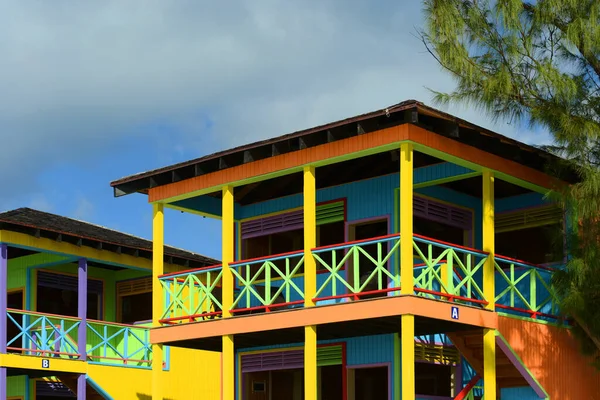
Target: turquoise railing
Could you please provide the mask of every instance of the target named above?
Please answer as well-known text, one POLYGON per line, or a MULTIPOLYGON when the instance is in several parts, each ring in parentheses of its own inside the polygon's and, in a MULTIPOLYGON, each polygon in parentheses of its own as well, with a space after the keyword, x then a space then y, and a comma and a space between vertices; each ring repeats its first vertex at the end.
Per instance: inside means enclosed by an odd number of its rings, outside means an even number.
POLYGON ((77 318, 21 310, 9 309, 7 312, 7 322, 17 328, 18 333, 7 338, 7 351, 19 353, 26 355, 32 355, 48 357, 56 357, 73 359, 81 357, 78 350, 77 340, 78 328, 82 321, 77 318))
POLYGON ((222 283, 222 266, 203 268, 175 273, 165 274, 159 277, 164 297, 165 305, 163 313, 160 319, 161 322, 170 324, 217 318, 222 315, 222 293, 221 289, 222 283))
MULTIPOLYGON (((7 340, 7 352, 25 355, 77 359, 81 357, 78 346, 78 333, 81 322, 79 318, 41 313, 30 311, 8 309, 7 314, 10 334, 7 340)), ((149 366, 152 361, 151 347, 148 327, 121 324, 102 321, 86 320, 86 356, 88 361, 102 364, 128 366, 149 366)))
POLYGON ((391 271, 392 260, 394 256, 399 254, 400 244, 400 238, 399 234, 394 234, 376 238, 351 242, 338 245, 320 247, 312 251, 318 267, 322 272, 324 277, 318 284, 314 301, 320 301, 347 298, 355 300, 373 297, 384 296, 389 292, 398 291, 400 287, 400 275, 391 271), (364 248, 368 246, 374 248, 377 255, 373 256, 364 248))
POLYGON ((152 361, 152 354, 148 328, 132 325, 127 325, 103 321, 87 320, 87 356, 88 360, 104 364, 138 366, 149 366, 152 361))
POLYGON ((241 261, 230 264, 231 271, 234 277, 236 290, 231 311, 236 314, 249 313, 259 311, 269 311, 298 306, 304 304, 304 292, 302 283, 302 275, 304 271, 304 251, 289 253, 241 261))

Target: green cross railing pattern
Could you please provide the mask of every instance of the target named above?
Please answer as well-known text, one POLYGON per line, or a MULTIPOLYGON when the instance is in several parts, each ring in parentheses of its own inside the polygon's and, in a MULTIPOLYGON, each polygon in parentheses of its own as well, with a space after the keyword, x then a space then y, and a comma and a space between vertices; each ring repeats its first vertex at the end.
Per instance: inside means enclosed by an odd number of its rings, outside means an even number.
POLYGON ((234 277, 236 290, 231 311, 236 314, 269 311, 303 305, 304 301, 304 295, 302 275, 304 271, 304 251, 294 252, 242 261, 230 264, 231 271, 234 277))
POLYGON ((481 251, 451 244, 417 235, 413 236, 413 246, 415 261, 415 278, 414 282, 416 294, 423 297, 455 301, 463 303, 488 304, 482 289, 483 277, 483 267, 488 257, 487 253, 481 251))
POLYGON ((550 279, 554 268, 531 264, 501 256, 495 256, 496 290, 495 302, 498 309, 507 311, 535 319, 557 320, 559 313, 556 294, 551 286, 550 279))
POLYGON ((89 360, 103 364, 138 366, 150 366, 152 359, 152 354, 148 328, 101 321, 87 320, 87 356, 89 360))
POLYGON ((202 319, 212 319, 222 317, 222 266, 211 267, 166 274, 159 277, 165 299, 165 309, 159 321, 170 324, 185 322, 192 322, 202 319))
MULTIPOLYGON (((487 299, 483 292, 483 270, 490 255, 482 251, 414 234, 412 239, 414 280, 414 294, 422 297, 481 307, 493 300, 498 311, 533 318, 558 319, 557 299, 551 289, 550 280, 552 269, 495 255, 495 299, 487 299)), ((318 248, 311 250, 317 265, 317 288, 313 300, 319 305, 338 301, 358 300, 376 297, 399 295, 401 286, 399 269, 401 235, 392 234, 386 236, 318 248)), ((231 311, 234 315, 302 307, 305 301, 304 286, 304 251, 289 253, 234 262, 229 265, 234 281, 233 303, 231 311)), ((166 305, 160 322, 170 324, 218 318, 222 317, 222 267, 216 266, 162 275, 160 279, 166 305)))
POLYGON ((400 277, 398 273, 390 272, 393 256, 399 254, 400 246, 400 236, 396 234, 386 236, 337 245, 321 247, 312 251, 318 267, 323 268, 325 277, 318 285, 314 301, 320 301, 347 298, 355 300, 385 295, 389 292, 398 291, 400 287, 400 277), (375 255, 370 254, 366 249, 367 245, 371 247, 375 255))

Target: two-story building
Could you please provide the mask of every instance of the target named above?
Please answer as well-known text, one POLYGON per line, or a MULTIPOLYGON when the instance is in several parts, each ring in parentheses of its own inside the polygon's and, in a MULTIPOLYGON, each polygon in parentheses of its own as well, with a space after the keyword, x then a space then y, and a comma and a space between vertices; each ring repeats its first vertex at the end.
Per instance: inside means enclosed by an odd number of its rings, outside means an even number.
MULTIPOLYGON (((152 242, 92 224, 26 208, 0 213, 0 379, 0 400, 49 400, 69 398, 86 399, 146 399, 151 397, 152 379, 151 367, 156 364, 163 373, 162 380, 166 382, 165 397, 172 399, 191 399, 186 383, 200 373, 208 379, 203 386, 204 399, 219 397, 220 362, 219 355, 178 348, 168 348, 158 358, 153 354, 149 336, 152 314, 152 242)), ((162 252, 164 270, 171 272, 214 265, 215 260, 188 251, 166 246, 162 252)))
MULTIPOLYGON (((548 190, 576 179, 559 180, 547 172, 554 158, 550 154, 416 102, 408 101, 377 111, 113 181, 116 197, 137 192, 147 195, 153 211, 153 326, 150 332, 153 357, 163 357, 168 347, 221 353, 221 398, 225 400, 335 399, 344 400, 389 399, 597 399, 600 377, 580 353, 559 310, 549 281, 553 270, 564 266, 564 212, 544 197, 548 190), (222 220, 222 260, 214 265, 171 271, 166 268, 164 253, 164 212, 165 207, 222 220)), ((189 398, 215 398, 203 391, 215 379, 198 369, 189 371, 189 398)), ((163 399, 170 385, 161 364, 152 363, 152 398, 163 399)))

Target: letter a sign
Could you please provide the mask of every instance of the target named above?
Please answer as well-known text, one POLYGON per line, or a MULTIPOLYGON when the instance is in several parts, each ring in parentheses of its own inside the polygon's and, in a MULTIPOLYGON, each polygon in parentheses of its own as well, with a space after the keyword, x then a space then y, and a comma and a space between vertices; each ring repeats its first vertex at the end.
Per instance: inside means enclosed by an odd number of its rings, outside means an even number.
POLYGON ((459 318, 459 311, 458 307, 453 307, 455 306, 451 307, 451 318, 455 320, 458 320, 459 318))

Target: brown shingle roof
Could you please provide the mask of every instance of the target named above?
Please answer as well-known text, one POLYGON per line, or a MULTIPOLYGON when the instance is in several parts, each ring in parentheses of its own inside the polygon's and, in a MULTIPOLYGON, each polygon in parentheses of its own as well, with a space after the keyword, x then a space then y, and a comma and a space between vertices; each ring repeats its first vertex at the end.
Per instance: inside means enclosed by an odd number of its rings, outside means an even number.
MULTIPOLYGON (((28 208, 21 208, 0 213, 0 229, 22 232, 34 235, 56 239, 60 236, 62 241, 98 248, 100 245, 104 249, 110 251, 135 254, 141 257, 151 258, 152 250, 152 242, 148 240, 90 223, 28 208)), ((218 261, 208 257, 188 251, 165 245, 164 252, 166 258, 173 258, 173 263, 193 267, 199 267, 217 264, 218 261)))

